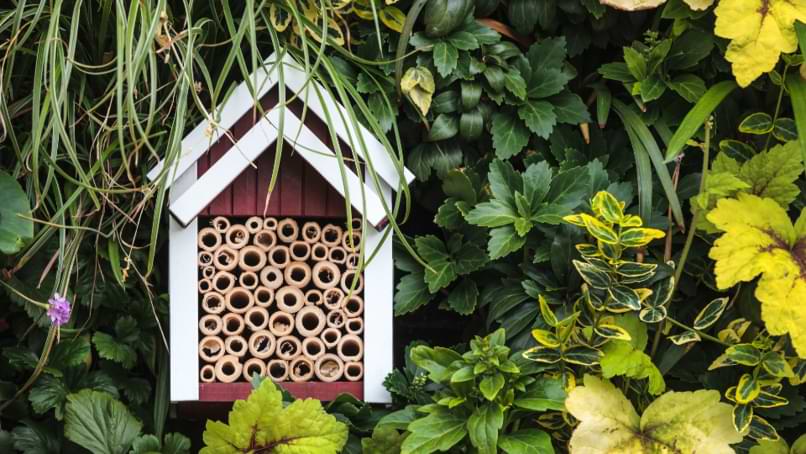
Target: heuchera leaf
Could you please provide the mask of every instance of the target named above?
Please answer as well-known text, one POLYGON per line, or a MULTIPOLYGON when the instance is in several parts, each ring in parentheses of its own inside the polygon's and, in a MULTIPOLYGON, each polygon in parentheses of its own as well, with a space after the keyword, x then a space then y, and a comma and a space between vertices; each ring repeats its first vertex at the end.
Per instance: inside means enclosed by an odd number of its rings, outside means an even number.
POLYGON ((748 282, 761 275, 755 293, 756 298, 761 302, 761 315, 770 334, 777 335, 789 334, 795 349, 800 357, 806 357, 806 307, 791 302, 806 300, 806 281, 803 277, 806 272, 802 267, 806 260, 806 211, 802 212, 794 226, 785 210, 772 199, 763 199, 753 195, 739 194, 738 199, 723 199, 718 202, 717 207, 708 214, 708 220, 724 233, 715 243, 708 256, 716 261, 715 269, 717 286, 721 289, 728 289, 740 282, 748 282))
POLYGON ((791 53, 797 49, 798 42, 794 27, 795 21, 806 22, 806 3, 787 0, 721 0, 715 10, 716 20, 714 33, 718 36, 731 40, 725 56, 732 65, 732 71, 740 86, 745 87, 761 75, 774 69, 781 53, 791 53))
POLYGON ((629 333, 631 341, 615 340, 609 341, 602 349, 604 356, 600 362, 604 378, 611 378, 615 376, 625 376, 636 379, 648 379, 649 392, 654 395, 659 395, 665 391, 665 383, 662 375, 649 356, 643 352, 647 342, 647 329, 645 324, 641 323, 634 314, 616 317, 616 325, 624 329, 629 333))
POLYGON ((269 447, 272 452, 279 454, 338 454, 347 442, 348 430, 346 425, 324 411, 319 401, 314 399, 296 400, 284 408, 281 393, 270 380, 264 380, 258 388, 251 393, 247 400, 237 400, 229 414, 228 424, 217 421, 208 421, 203 437, 206 446, 201 450, 199 454, 234 454, 244 452, 261 452, 269 447))
POLYGON ((581 422, 573 432, 570 442, 570 453, 592 453, 605 452, 613 454, 634 454, 666 452, 670 446, 680 453, 703 452, 718 454, 731 454, 735 451, 729 445, 742 441, 742 437, 733 426, 730 405, 720 402, 719 391, 703 390, 692 392, 669 392, 661 396, 649 405, 643 415, 639 416, 630 402, 618 389, 609 382, 590 375, 584 375, 584 385, 571 391, 566 402, 566 409, 581 422))

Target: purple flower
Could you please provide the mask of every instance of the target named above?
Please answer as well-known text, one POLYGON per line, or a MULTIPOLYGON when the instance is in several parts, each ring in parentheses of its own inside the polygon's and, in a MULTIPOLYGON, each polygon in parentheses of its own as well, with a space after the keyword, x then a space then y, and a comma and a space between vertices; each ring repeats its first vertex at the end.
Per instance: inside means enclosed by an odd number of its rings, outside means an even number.
POLYGON ((65 324, 70 319, 71 307, 70 302, 64 297, 56 293, 48 300, 49 306, 47 310, 47 313, 52 323, 58 326, 65 324))

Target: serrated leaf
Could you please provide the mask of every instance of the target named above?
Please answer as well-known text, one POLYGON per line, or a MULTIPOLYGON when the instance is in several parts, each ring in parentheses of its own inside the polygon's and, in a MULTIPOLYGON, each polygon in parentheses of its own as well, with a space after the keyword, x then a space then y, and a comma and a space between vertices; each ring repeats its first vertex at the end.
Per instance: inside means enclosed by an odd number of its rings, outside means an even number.
POLYGON ((436 68, 440 76, 447 78, 456 69, 458 61, 458 51, 454 46, 444 41, 440 41, 433 47, 433 57, 436 68))
POLYGON ((404 441, 402 445, 401 454, 407 454, 428 453, 436 451, 446 451, 463 439, 467 436, 466 420, 458 415, 445 412, 434 412, 409 424, 407 430, 412 433, 404 441))
POLYGON ((604 378, 611 378, 617 376, 625 376, 635 379, 648 379, 648 389, 651 394, 656 395, 661 394, 665 389, 665 383, 661 374, 648 355, 643 352, 647 337, 647 330, 645 325, 639 322, 634 315, 627 315, 616 318, 616 324, 626 331, 632 340, 614 340, 607 343, 602 347, 603 357, 600 362, 604 378))
POLYGON ((470 279, 463 279, 450 293, 446 301, 449 307, 456 312, 462 315, 468 315, 473 313, 476 307, 479 292, 475 282, 470 279))
POLYGON ((580 423, 573 432, 569 445, 571 452, 621 452, 638 454, 660 452, 673 445, 679 452, 705 452, 719 454, 733 453, 730 445, 741 441, 742 437, 731 424, 730 405, 719 402, 720 396, 717 391, 669 392, 661 396, 649 405, 642 416, 638 415, 629 400, 613 385, 594 376, 584 375, 584 386, 578 386, 571 391, 566 402, 567 409, 580 423))
POLYGON ((508 225, 506 226, 494 228, 490 230, 490 239, 488 243, 488 251, 490 259, 494 260, 503 257, 521 249, 526 244, 526 238, 518 235, 512 226, 508 225))
POLYGON ((590 115, 585 104, 578 95, 569 91, 565 91, 557 95, 552 96, 549 100, 553 106, 558 122, 570 124, 577 124, 591 121, 590 115))
POLYGON ((527 100, 518 110, 518 115, 524 122, 529 129, 535 134, 543 138, 548 138, 557 122, 557 117, 554 111, 552 104, 546 101, 527 100))
POLYGON ((433 77, 431 73, 426 67, 410 67, 403 76, 400 83, 402 93, 406 95, 419 110, 422 115, 426 115, 430 108, 433 95, 435 91, 435 85, 433 77))
POLYGON ((492 123, 491 132, 493 140, 493 145, 496 155, 500 159, 507 159, 521 152, 528 142, 530 134, 529 129, 524 125, 522 121, 513 114, 506 112, 496 112, 492 118, 492 123))
POLYGON ((668 86, 687 101, 694 104, 697 101, 703 96, 707 89, 704 81, 699 77, 692 74, 684 74, 674 78, 668 82, 668 86))
POLYGON ((523 429, 512 433, 503 435, 499 438, 498 447, 507 454, 554 454, 554 450, 552 446, 551 437, 546 433, 537 429, 523 429))
POLYGON ((8 255, 17 253, 33 236, 33 224, 30 205, 26 194, 15 179, 7 173, 0 171, 0 194, 3 194, 3 203, 0 203, 0 253, 8 255))
POLYGON ((412 273, 405 276, 400 280, 396 287, 397 290, 394 296, 394 311, 396 316, 403 315, 414 311, 420 307, 428 303, 434 298, 433 294, 429 292, 424 275, 421 271, 420 273, 412 273))
POLYGON ((789 334, 793 345, 799 356, 806 358, 806 308, 788 302, 806 299, 806 282, 801 264, 806 262, 806 257, 801 257, 802 249, 799 245, 806 241, 806 215, 802 214, 794 226, 783 208, 771 199, 764 199, 751 195, 740 194, 738 199, 723 199, 718 202, 717 207, 708 214, 708 220, 725 233, 715 242, 708 256, 716 261, 715 271, 717 288, 724 289, 732 287, 739 282, 750 281, 761 275, 754 294, 762 306, 761 313, 767 329, 773 335, 789 334))
POLYGON ((137 356, 136 352, 132 346, 123 343, 114 337, 101 331, 96 331, 92 339, 100 357, 119 363, 125 368, 130 369, 134 366, 137 360, 137 356))
POLYGON ((135 417, 131 415, 125 405, 103 392, 88 390, 67 396, 68 402, 66 408, 64 434, 71 441, 95 454, 127 454, 131 444, 140 432, 142 425, 135 417))

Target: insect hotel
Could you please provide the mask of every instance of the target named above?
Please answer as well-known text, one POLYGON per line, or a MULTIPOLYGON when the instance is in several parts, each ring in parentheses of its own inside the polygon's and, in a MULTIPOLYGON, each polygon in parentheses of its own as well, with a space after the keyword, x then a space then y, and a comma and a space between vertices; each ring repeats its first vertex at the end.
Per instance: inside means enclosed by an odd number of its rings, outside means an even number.
POLYGON ((391 158, 383 144, 370 131, 347 120, 348 112, 318 82, 311 80, 291 57, 271 55, 250 77, 252 90, 244 81, 210 117, 215 119, 198 124, 181 142, 181 155, 169 169, 163 161, 150 171, 149 179, 165 178, 170 187, 170 392, 172 401, 230 401, 247 397, 251 389, 250 381, 255 373, 271 379, 296 396, 330 400, 344 391, 366 401, 383 403, 391 401, 381 382, 392 369, 393 267, 391 232, 386 216, 392 206, 392 190, 412 181, 413 175, 391 158), (267 198, 279 139, 283 146, 275 188, 267 198), (331 138, 339 140, 339 150, 358 164, 340 167, 331 138), (370 178, 364 170, 371 165, 378 178, 370 178), (285 99, 279 91, 281 78, 286 88, 285 99), (352 204, 349 222, 345 198, 352 204), (321 118, 331 119, 329 128, 321 118))

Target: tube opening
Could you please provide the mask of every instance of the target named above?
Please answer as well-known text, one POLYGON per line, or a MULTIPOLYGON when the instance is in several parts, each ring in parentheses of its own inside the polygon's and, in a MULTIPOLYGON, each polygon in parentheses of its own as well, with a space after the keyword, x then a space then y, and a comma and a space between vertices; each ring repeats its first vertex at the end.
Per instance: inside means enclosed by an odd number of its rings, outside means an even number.
POLYGON ((285 363, 277 361, 272 363, 269 368, 269 374, 274 378, 283 378, 286 374, 286 367, 285 363))
POLYGON ((204 245, 209 248, 213 248, 219 244, 220 238, 215 234, 211 232, 203 234, 201 240, 204 245))
POLYGON ((291 356, 295 355, 297 352, 297 347, 295 343, 291 341, 285 340, 280 342, 278 347, 280 352, 286 355, 291 356))
POLYGON ((245 309, 249 307, 250 299, 249 294, 245 292, 240 291, 238 292, 233 292, 230 297, 230 302, 233 307, 237 309, 245 309))
POLYGON ((319 325, 319 320, 316 315, 317 314, 311 313, 307 313, 303 315, 301 322, 304 328, 308 330, 315 330, 319 325))
POLYGON ((346 339, 342 345, 340 351, 346 356, 350 357, 354 357, 358 355, 361 351, 359 344, 357 341, 346 339))
POLYGON ((234 365, 228 362, 222 365, 222 372, 227 375, 231 375, 234 374, 235 370, 234 365))
POLYGON ((202 375, 203 379, 208 380, 212 380, 214 377, 214 369, 210 368, 203 368, 202 371, 202 375))
POLYGON ((311 252, 313 257, 319 260, 323 260, 328 257, 327 256, 328 252, 327 247, 321 244, 317 244, 315 245, 314 245, 311 252))

